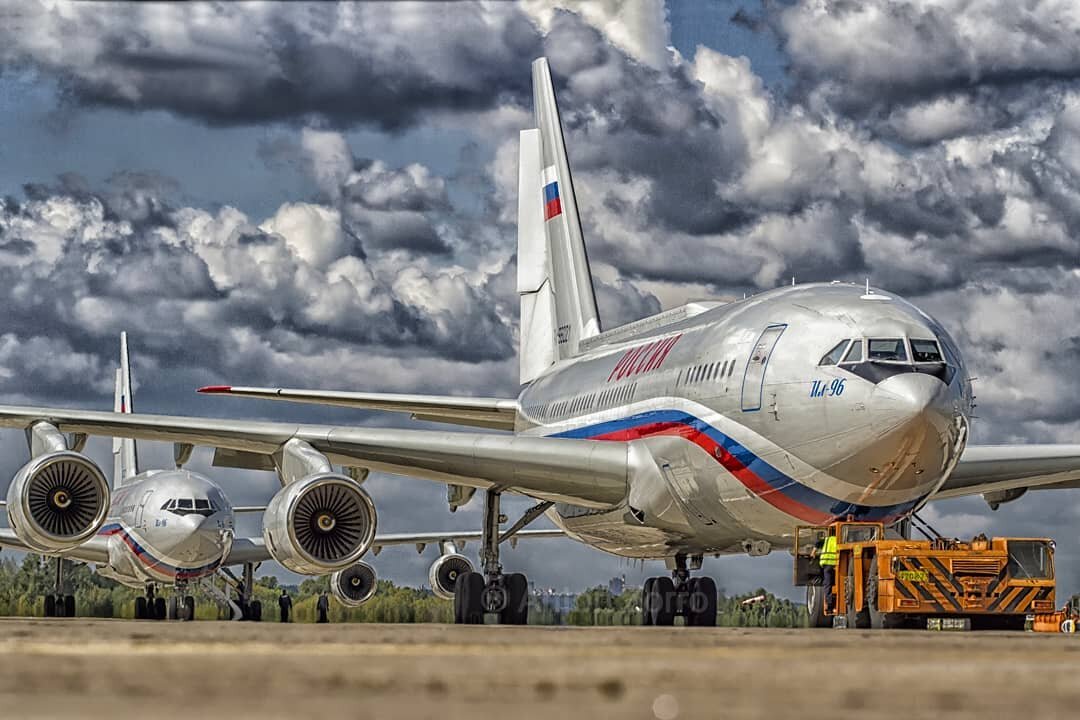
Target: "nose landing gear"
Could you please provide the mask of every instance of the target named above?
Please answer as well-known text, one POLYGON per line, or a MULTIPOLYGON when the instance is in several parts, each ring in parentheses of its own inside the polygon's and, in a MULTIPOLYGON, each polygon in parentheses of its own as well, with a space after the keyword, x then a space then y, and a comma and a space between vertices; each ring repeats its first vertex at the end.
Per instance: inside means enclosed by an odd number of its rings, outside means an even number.
POLYGON ((676 615, 684 617, 686 626, 701 627, 715 627, 717 619, 717 591, 715 581, 707 576, 690 578, 690 569, 697 570, 703 565, 701 555, 689 557, 684 554, 678 554, 667 562, 672 571, 672 577, 655 577, 646 579, 642 592, 642 625, 673 626, 676 615))

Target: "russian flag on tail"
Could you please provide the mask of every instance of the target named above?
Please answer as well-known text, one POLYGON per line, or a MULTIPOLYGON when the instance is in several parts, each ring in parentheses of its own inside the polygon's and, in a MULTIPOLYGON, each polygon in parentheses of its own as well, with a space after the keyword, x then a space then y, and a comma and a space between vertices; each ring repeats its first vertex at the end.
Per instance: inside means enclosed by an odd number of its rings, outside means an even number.
POLYGON ((558 183, 555 177, 555 170, 554 166, 550 166, 543 171, 543 185, 544 217, 545 221, 549 220, 563 213, 562 209, 558 183))

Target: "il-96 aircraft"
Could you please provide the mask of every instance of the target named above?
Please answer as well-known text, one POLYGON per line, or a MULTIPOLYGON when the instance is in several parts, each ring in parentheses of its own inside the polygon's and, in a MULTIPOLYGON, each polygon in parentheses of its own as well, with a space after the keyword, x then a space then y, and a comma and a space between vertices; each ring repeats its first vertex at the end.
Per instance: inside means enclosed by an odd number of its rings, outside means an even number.
MULTIPOLYGON (((272 557, 295 572, 314 575, 332 574, 331 589, 343 604, 355 606, 369 599, 377 587, 374 569, 358 560, 369 546, 404 544, 439 544, 444 551, 431 570, 432 588, 449 598, 458 573, 473 566, 456 551, 459 544, 480 537, 478 533, 430 533, 376 536, 370 500, 353 479, 326 472, 289 485, 267 506, 233 506, 220 486, 206 476, 183 468, 194 446, 178 443, 175 468, 139 471, 135 439, 124 438, 113 441, 114 474, 111 488, 101 468, 81 452, 87 434, 64 435, 48 421, 29 424, 26 431, 33 459, 17 473, 1 506, 7 510, 10 528, 0 528, 0 545, 96 564, 99 574, 146 591, 135 603, 135 619, 195 619, 195 599, 188 589, 201 583, 231 607, 234 619, 261 620, 261 605, 251 594, 256 563, 272 557), (264 538, 235 538, 235 513, 263 512, 264 538), (218 573, 237 589, 237 601, 208 581, 218 573), (243 566, 242 580, 228 570, 230 564, 243 566), (160 588, 172 590, 168 604, 160 588)), ((115 413, 132 414, 132 388, 127 335, 122 333, 114 406, 115 413)), ((64 593, 63 562, 56 562, 56 592, 43 598, 46 617, 76 615, 75 596, 64 593)), ((526 535, 554 535, 554 531, 528 531, 526 535)))
MULTIPOLYGON (((1017 499, 1029 488, 1072 488, 1080 477, 1080 445, 970 446, 967 441, 974 396, 961 353, 944 327, 914 305, 884 290, 846 283, 805 284, 768 291, 743 300, 696 302, 602 332, 548 61, 533 63, 535 127, 519 134, 518 289, 520 297, 520 392, 517 398, 476 398, 218 386, 203 392, 410 413, 414 418, 469 427, 461 431, 383 429, 0 406, 0 425, 59 439, 63 431, 217 447, 215 465, 276 470, 284 487, 269 505, 263 539, 235 540, 225 560, 252 562, 274 559, 292 570, 319 571, 335 563, 342 596, 360 602, 361 593, 348 594, 349 577, 370 576, 370 567, 355 562, 376 542, 376 508, 358 483, 371 469, 446 483, 451 510, 484 490, 479 572, 443 537, 433 577, 443 595, 453 595, 456 622, 474 624, 495 613, 503 624, 525 623, 527 580, 501 568, 499 546, 544 513, 571 539, 623 557, 664 559, 672 575, 647 579, 642 603, 645 624, 671 625, 680 613, 689 625, 714 625, 716 583, 694 575, 706 554, 761 554, 793 545, 796 526, 848 518, 899 524, 931 500, 981 493, 992 506, 1017 499), (507 492, 535 498, 536 504, 509 528, 500 526, 500 496, 507 492), (335 487, 337 501, 316 493, 326 482, 335 487)), ((43 448, 39 443, 13 494, 38 486, 43 448)), ((424 535, 401 536, 422 545, 424 535)))

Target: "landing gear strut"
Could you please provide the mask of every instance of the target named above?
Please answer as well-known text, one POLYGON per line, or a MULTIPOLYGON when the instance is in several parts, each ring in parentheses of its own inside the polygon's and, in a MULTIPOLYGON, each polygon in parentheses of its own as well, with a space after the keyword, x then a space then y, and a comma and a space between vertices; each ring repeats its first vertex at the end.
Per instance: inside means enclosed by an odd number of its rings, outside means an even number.
POLYGON ((500 536, 499 526, 505 519, 500 510, 501 491, 489 490, 485 492, 482 536, 480 558, 483 572, 470 572, 459 575, 455 585, 454 604, 455 624, 484 624, 485 614, 498 614, 499 624, 518 625, 528 624, 528 583, 526 577, 521 573, 503 574, 499 554, 499 544, 510 537, 526 524, 550 507, 550 503, 541 503, 531 510, 506 533, 500 536))
POLYGON ((74 617, 76 610, 74 594, 64 595, 64 560, 57 556, 55 570, 55 581, 54 594, 44 596, 44 617, 74 617))
POLYGON ((191 621, 195 619, 195 598, 187 593, 187 584, 179 582, 174 587, 173 593, 169 601, 168 612, 168 616, 170 620, 191 621))
POLYGON ((262 612, 261 601, 253 599, 254 577, 255 563, 244 563, 242 579, 237 579, 228 568, 221 568, 227 580, 232 582, 237 594, 235 605, 239 608, 240 614, 239 620, 257 622, 261 621, 262 612))
POLYGON ((690 571, 701 569, 703 557, 678 554, 667 562, 672 572, 670 578, 662 576, 647 579, 642 590, 642 625, 672 626, 677 615, 684 616, 686 626, 715 627, 717 618, 717 594, 716 585, 712 578, 706 576, 691 578, 690 571))

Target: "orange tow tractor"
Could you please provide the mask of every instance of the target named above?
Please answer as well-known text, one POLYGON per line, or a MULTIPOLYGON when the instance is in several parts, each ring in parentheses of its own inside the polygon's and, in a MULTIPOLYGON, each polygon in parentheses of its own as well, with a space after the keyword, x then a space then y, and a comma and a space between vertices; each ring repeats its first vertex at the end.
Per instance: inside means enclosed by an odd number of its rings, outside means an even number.
POLYGON ((883 524, 842 520, 825 527, 801 526, 796 529, 794 585, 807 587, 807 603, 812 627, 884 628, 921 627, 968 629, 1024 629, 1026 616, 1055 612, 1054 542, 1045 538, 987 538, 981 535, 968 542, 940 537, 924 541, 887 537, 883 524), (836 530, 838 559, 831 604, 826 605, 821 571, 816 555, 830 527, 836 530))

